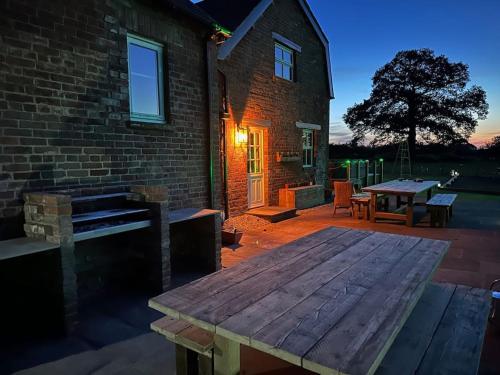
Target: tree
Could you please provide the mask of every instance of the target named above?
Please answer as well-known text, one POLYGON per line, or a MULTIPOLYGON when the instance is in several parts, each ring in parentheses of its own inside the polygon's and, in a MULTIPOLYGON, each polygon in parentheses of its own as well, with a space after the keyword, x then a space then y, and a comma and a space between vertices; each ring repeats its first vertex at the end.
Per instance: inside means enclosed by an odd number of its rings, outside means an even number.
POLYGON ((349 108, 343 119, 353 133, 355 142, 370 138, 373 145, 400 142, 407 139, 409 143, 411 156, 413 161, 417 141, 424 143, 437 142, 447 145, 466 142, 474 131, 480 119, 485 119, 488 113, 485 90, 478 86, 466 87, 469 80, 468 66, 462 63, 451 63, 446 56, 435 56, 433 51, 429 49, 402 51, 397 53, 393 60, 378 70, 372 79, 372 91, 369 98, 349 108))
POLYGON ((486 145, 486 148, 492 156, 496 157, 500 157, 500 135, 492 138, 491 142, 486 145))

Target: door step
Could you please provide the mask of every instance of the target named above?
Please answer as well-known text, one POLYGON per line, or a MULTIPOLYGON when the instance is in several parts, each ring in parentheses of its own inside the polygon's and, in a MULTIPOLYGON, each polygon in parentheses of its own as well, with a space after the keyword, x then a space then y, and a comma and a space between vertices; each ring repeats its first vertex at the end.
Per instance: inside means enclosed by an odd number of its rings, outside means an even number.
POLYGON ((288 219, 296 216, 296 208, 291 208, 275 206, 265 206, 263 207, 255 208, 248 211, 245 213, 261 218, 270 222, 274 223, 288 219))

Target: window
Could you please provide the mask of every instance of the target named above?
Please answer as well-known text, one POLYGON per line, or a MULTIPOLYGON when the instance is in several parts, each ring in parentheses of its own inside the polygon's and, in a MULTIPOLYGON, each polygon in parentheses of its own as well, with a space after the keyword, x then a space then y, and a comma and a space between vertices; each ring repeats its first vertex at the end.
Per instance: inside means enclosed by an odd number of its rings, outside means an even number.
POLYGON ((312 167, 313 165, 313 130, 307 129, 303 129, 302 142, 303 140, 303 166, 306 167, 312 167))
POLYGON ((294 61, 293 50, 290 49, 278 43, 275 43, 275 76, 288 80, 293 81, 293 71, 294 65, 293 67, 294 61))
POLYGON ((135 36, 127 35, 128 57, 130 116, 132 120, 144 122, 159 123, 165 122, 163 86, 163 48, 160 44, 135 36))

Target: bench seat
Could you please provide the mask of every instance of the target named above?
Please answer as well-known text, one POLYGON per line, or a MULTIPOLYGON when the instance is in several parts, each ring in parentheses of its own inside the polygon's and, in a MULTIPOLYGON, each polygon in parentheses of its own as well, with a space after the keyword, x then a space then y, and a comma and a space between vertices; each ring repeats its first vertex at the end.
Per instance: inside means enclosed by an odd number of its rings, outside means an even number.
POLYGON ((402 328, 376 372, 377 375, 434 374, 476 374, 478 370, 484 336, 487 324, 490 305, 490 291, 459 285, 450 284, 430 283, 405 324, 402 328))
POLYGON ((201 328, 197 327, 186 321, 176 319, 169 317, 164 317, 152 323, 151 324, 151 329, 156 332, 166 337, 170 341, 183 347, 209 358, 212 358, 212 352, 214 340, 214 334, 201 328))
POLYGON ((427 207, 430 212, 431 216, 431 226, 435 228, 436 224, 442 227, 447 223, 449 219, 452 215, 453 209, 453 204, 457 197, 457 194, 437 194, 426 202, 427 207))

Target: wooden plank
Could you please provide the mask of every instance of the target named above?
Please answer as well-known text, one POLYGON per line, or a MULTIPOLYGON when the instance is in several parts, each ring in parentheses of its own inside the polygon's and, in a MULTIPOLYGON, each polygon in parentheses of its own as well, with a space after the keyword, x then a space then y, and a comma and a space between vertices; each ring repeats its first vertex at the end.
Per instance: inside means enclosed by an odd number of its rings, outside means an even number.
POLYGON ((151 323, 150 328, 154 331, 164 336, 171 341, 175 341, 177 334, 189 327, 193 325, 185 321, 180 320, 169 317, 164 317, 160 319, 151 323))
POLYGON ((437 194, 429 200, 427 201, 427 205, 430 206, 443 206, 448 207, 452 205, 457 197, 457 194, 437 194))
POLYGON ((490 304, 490 291, 458 285, 444 316, 420 365, 417 374, 476 374, 478 369, 490 304))
POLYGON ((439 181, 426 181, 418 182, 411 180, 405 180, 401 181, 397 180, 394 180, 362 188, 363 191, 368 192, 383 193, 387 194, 400 195, 416 194, 421 192, 426 191, 439 184, 439 181))
POLYGON ((220 215, 220 211, 216 210, 207 209, 189 208, 185 208, 183 209, 169 211, 168 216, 169 220, 169 224, 172 224, 185 221, 198 219, 204 217, 216 215, 220 215))
POLYGON ((423 239, 397 263, 395 267, 366 293, 366 297, 358 304, 336 325, 304 356, 303 367, 319 373, 334 373, 338 371, 345 373, 373 373, 384 356, 421 295, 425 286, 448 248, 448 242, 423 239))
POLYGON ((140 213, 144 213, 149 211, 149 209, 143 208, 141 209, 114 209, 98 211, 90 212, 79 214, 72 215, 72 220, 73 224, 104 219, 106 219, 134 214, 140 213))
POLYGON ((150 324, 152 330, 164 336, 169 340, 173 342, 200 354, 211 357, 212 355, 211 350, 213 347, 214 340, 213 333, 207 331, 195 326, 188 322, 168 317, 164 317, 150 324))
POLYGON ((396 220, 401 220, 406 221, 407 219, 407 215, 405 214, 401 214, 389 212, 385 212, 377 211, 376 212, 374 216, 377 218, 380 218, 396 220))
POLYGON ((425 290, 422 297, 419 301, 408 320, 400 332, 381 364, 376 373, 378 375, 410 375, 416 372, 428 348, 447 307, 456 288, 455 284, 444 284, 430 283, 425 290))
POLYGON ((299 256, 303 256, 305 249, 310 249, 316 247, 329 240, 337 237, 350 230, 346 228, 340 228, 330 227, 294 241, 271 251, 244 261, 236 266, 213 273, 179 288, 174 289, 154 298, 149 301, 149 306, 171 316, 178 318, 179 316, 178 310, 182 309, 200 299, 214 295, 223 291, 231 286, 243 281, 289 259, 299 256))
POLYGON ((191 325, 190 326, 181 331, 177 336, 177 343, 189 348, 194 351, 203 354, 210 352, 214 345, 214 334, 195 326, 191 325))
POLYGON ((55 244, 42 240, 26 237, 17 238, 8 240, 0 241, 0 260, 5 260, 22 256, 43 252, 54 250, 59 248, 59 245, 55 244))
MULTIPOLYGON (((380 233, 373 233, 350 247, 321 264, 312 271, 298 277, 283 287, 274 291, 259 301, 227 319, 217 327, 217 333, 250 346, 250 338, 260 330, 268 332, 274 328, 278 329, 279 323, 275 326, 272 322, 283 317, 283 314, 291 310, 298 304, 303 301, 310 304, 308 297, 320 290, 324 290, 325 286, 337 276, 351 268, 356 262, 367 264, 372 258, 373 254, 383 253, 383 257, 391 256, 391 250, 400 244, 400 237, 395 235, 380 233), (272 323, 273 327, 263 328, 272 323)), ((414 244, 420 240, 415 238, 414 242, 410 241, 405 242, 414 244)), ((323 299, 330 297, 328 292, 323 299)), ((339 285, 338 289, 343 289, 343 285, 339 285)), ((329 291, 334 293, 336 288, 329 291)), ((380 262, 387 261, 380 258, 380 262)), ((361 271, 360 267, 356 268, 361 271)))
POLYGON ((219 324, 226 319, 261 299, 268 294, 286 284, 301 275, 308 272, 363 238, 369 236, 370 232, 350 231, 305 252, 302 255, 276 265, 256 275, 228 288, 223 292, 201 300, 191 306, 180 311, 180 318, 190 321, 208 330, 215 330, 215 326, 219 324))
MULTIPOLYGON (((266 326, 262 327, 259 332, 251 337, 251 346, 279 357, 293 363, 301 365, 301 358, 341 319, 363 300, 362 298, 372 285, 384 278, 387 274, 402 257, 413 249, 422 240, 414 237, 408 239, 395 235, 391 235, 388 241, 381 244, 366 256, 352 263, 349 269, 334 278, 312 293, 311 297, 306 299, 266 326)), ((342 257, 347 251, 332 259, 338 263, 344 263, 342 257)), ((333 264, 325 264, 325 270, 316 269, 314 273, 320 274, 333 264)), ((266 315, 266 310, 262 315, 266 315)))

